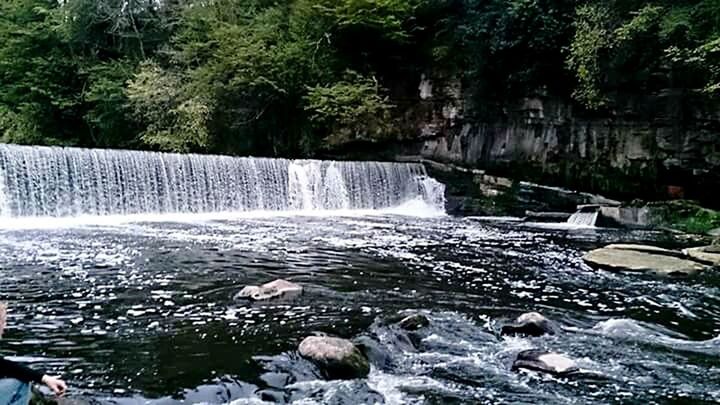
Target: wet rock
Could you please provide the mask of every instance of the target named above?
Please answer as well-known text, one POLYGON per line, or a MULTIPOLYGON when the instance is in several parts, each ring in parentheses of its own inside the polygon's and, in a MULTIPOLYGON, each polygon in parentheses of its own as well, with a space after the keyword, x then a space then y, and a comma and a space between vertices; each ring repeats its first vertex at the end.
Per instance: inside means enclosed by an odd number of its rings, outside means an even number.
POLYGON ((540 212, 526 211, 525 216, 523 219, 524 222, 556 223, 562 223, 566 222, 571 217, 572 213, 562 212, 540 212))
POLYGON ((239 293, 235 295, 234 299, 251 299, 257 301, 283 297, 287 298, 296 296, 302 294, 303 287, 299 285, 282 279, 280 279, 258 286, 245 286, 239 293))
POLYGON ((655 254, 680 258, 686 258, 686 255, 680 251, 667 249, 649 245, 631 244, 612 244, 605 247, 607 249, 614 249, 634 251, 652 254, 655 254))
POLYGON ((524 313, 516 319, 514 323, 502 326, 501 335, 523 335, 536 337, 548 334, 555 334, 559 329, 556 324, 537 312, 524 313))
POLYGON ((372 364, 381 369, 386 369, 392 365, 392 359, 391 355, 386 348, 382 346, 380 342, 369 336, 363 335, 353 339, 356 345, 372 364))
POLYGON ((720 267, 720 246, 716 246, 708 246, 695 248, 685 249, 684 253, 691 258, 699 262, 716 267, 720 267))
POLYGON ((261 375, 260 378, 268 387, 282 389, 292 381, 292 376, 286 373, 274 372, 268 372, 261 375))
POLYGON ((350 380, 340 384, 336 383, 330 384, 300 384, 292 389, 291 396, 288 403, 319 404, 328 405, 385 404, 386 400, 384 396, 370 387, 366 381, 362 380, 350 380))
POLYGON ((257 392, 256 394, 262 401, 274 403, 278 403, 283 404, 288 402, 289 396, 283 392, 274 390, 267 389, 263 390, 257 392))
POLYGON ((518 354, 517 358, 513 364, 512 368, 515 372, 520 369, 524 369, 542 372, 558 376, 564 376, 579 372, 579 369, 573 360, 561 354, 547 352, 539 350, 526 350, 518 354))
POLYGON ((47 396, 36 387, 32 386, 31 390, 30 401, 30 405, 58 405, 58 401, 55 399, 47 396))
POLYGON ((304 339, 300 344, 298 350, 300 355, 315 364, 321 371, 324 377, 328 379, 345 379, 364 378, 369 374, 370 368, 368 359, 363 353, 355 344, 348 340, 334 337, 311 336, 304 339))
POLYGON ((404 318, 398 322, 399 327, 405 330, 410 331, 416 331, 422 328, 429 326, 430 323, 428 318, 424 315, 420 314, 414 314, 404 318))
POLYGON ((639 245, 631 245, 640 247, 635 249, 623 248, 615 248, 611 245, 604 248, 594 250, 586 254, 582 259, 592 267, 613 271, 641 272, 663 276, 690 276, 704 270, 708 267, 693 261, 676 257, 674 252, 670 255, 664 253, 661 249, 639 245))

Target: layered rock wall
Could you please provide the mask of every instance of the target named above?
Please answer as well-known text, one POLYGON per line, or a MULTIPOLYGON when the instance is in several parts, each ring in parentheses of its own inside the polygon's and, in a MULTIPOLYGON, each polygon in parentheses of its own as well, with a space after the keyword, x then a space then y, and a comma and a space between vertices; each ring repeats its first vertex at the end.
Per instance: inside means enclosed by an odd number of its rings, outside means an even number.
POLYGON ((416 106, 409 108, 405 122, 412 124, 417 137, 405 147, 405 153, 487 170, 493 174, 602 194, 623 199, 644 198, 649 199, 688 198, 697 199, 710 206, 720 206, 720 104, 713 104, 699 94, 669 90, 657 95, 640 97, 616 97, 615 107, 601 112, 588 112, 569 101, 548 97, 533 97, 502 105, 481 101, 469 94, 458 79, 430 79, 423 75, 419 86, 416 106))

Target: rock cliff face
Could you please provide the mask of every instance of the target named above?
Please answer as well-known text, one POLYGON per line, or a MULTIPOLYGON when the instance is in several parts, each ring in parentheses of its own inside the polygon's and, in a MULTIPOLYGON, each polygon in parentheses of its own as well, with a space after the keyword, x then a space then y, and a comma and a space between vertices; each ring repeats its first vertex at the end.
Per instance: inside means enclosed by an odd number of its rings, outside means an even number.
POLYGON ((465 90, 458 79, 430 79, 423 75, 418 88, 419 102, 408 110, 405 122, 412 124, 417 135, 416 141, 406 146, 405 153, 487 170, 493 174, 602 194, 623 199, 644 198, 686 198, 697 199, 710 206, 720 206, 720 119, 720 103, 713 104, 696 94, 669 90, 662 94, 640 97, 617 97, 613 108, 603 112, 587 112, 569 101, 546 97, 527 98, 503 105, 479 101, 465 90))

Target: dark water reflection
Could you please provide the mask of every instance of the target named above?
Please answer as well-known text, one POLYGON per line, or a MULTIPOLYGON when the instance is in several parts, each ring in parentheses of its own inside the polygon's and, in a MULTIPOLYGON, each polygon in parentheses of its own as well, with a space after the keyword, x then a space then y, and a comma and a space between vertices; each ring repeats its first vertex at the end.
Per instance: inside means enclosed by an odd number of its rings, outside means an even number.
POLYGON ((298 217, 173 223, 148 223, 31 230, 0 230, 0 298, 12 302, 11 326, 3 343, 3 351, 65 376, 73 386, 73 396, 114 403, 260 403, 263 390, 271 389, 284 400, 302 403, 459 403, 694 402, 720 400, 720 276, 712 272, 689 280, 668 280, 593 271, 580 261, 584 250, 614 241, 653 241, 667 246, 678 243, 655 233, 543 228, 451 218, 408 218, 391 216, 343 218, 298 217), (314 330, 347 337, 372 336, 389 356, 386 364, 374 368, 367 381, 319 382, 310 366, 291 353, 300 340, 314 330), (570 381, 508 371, 515 352, 534 347, 562 352, 576 359, 584 367, 609 377, 598 381, 570 381), (538 310, 562 323, 568 331, 560 336, 531 339, 495 337, 500 324, 526 310, 538 310), (306 285, 306 294, 294 300, 254 304, 232 301, 232 296, 245 285, 280 277, 306 285), (406 346, 381 320, 406 308, 426 311, 433 325, 418 337, 418 347, 406 346), (291 388, 279 388, 274 374, 288 380, 291 388))

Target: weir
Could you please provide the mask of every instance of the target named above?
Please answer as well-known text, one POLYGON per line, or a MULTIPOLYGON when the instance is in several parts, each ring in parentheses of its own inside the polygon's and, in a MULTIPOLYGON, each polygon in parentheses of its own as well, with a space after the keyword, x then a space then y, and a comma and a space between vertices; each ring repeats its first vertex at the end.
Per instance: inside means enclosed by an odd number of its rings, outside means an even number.
POLYGON ((370 210, 396 207, 411 201, 420 201, 439 211, 444 210, 444 186, 427 175, 424 167, 419 164, 376 162, 352 162, 255 158, 117 150, 27 146, 0 144, 0 217, 62 217, 86 215, 106 215, 274 211, 370 210))

